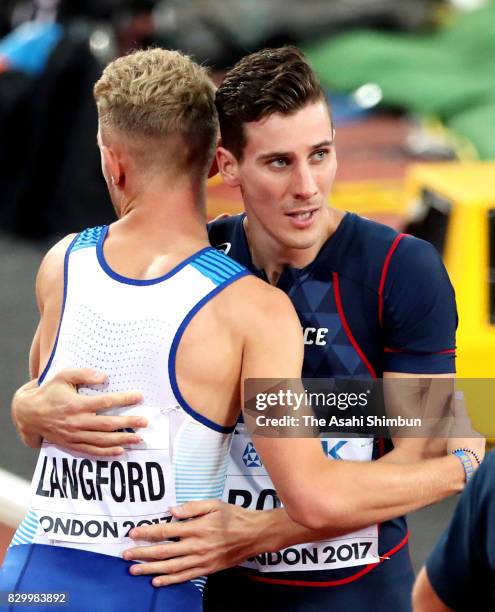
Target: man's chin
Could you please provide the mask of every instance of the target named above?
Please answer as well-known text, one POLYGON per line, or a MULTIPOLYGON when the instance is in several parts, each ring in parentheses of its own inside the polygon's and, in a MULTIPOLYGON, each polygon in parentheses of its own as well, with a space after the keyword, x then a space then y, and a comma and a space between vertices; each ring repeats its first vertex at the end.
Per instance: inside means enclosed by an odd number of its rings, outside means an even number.
POLYGON ((318 239, 313 233, 305 235, 301 231, 300 235, 284 235, 279 237, 278 241, 284 248, 289 249, 300 250, 304 250, 308 249, 312 247, 317 243, 318 239))

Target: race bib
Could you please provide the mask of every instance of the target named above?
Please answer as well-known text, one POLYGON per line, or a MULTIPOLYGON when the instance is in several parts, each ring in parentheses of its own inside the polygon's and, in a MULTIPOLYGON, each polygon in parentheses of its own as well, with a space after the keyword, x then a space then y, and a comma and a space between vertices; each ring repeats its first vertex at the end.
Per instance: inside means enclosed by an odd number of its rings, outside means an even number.
MULTIPOLYGON (((54 540, 92 544, 113 544, 124 541, 130 529, 136 526, 168 522, 172 519, 167 509, 175 504, 175 491, 171 461, 168 410, 146 406, 146 415, 150 424, 146 429, 138 430, 144 442, 126 449, 123 456, 102 458, 73 453, 44 442, 38 461, 32 483, 32 507, 37 513, 40 526, 47 537, 54 540)), ((142 415, 143 405, 138 408, 142 415)), ((132 414, 130 408, 125 414, 132 414)))
MULTIPOLYGON (((240 565, 262 572, 309 571, 341 568, 375 563, 379 560, 378 551, 378 526, 374 525, 336 538, 293 546, 281 551, 261 554, 244 562, 240 565)), ((244 426, 239 424, 234 435, 230 454, 224 500, 252 510, 267 510, 282 506, 274 487, 250 438, 246 436, 244 426)), ((322 440, 322 448, 330 459, 339 460, 370 461, 372 457, 373 439, 344 438, 328 438, 322 440)))

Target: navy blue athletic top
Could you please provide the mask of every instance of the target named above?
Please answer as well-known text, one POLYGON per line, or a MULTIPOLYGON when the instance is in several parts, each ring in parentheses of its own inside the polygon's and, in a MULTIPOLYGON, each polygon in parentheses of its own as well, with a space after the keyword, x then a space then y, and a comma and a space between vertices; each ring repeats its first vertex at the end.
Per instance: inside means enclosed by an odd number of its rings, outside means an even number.
POLYGON ((449 526, 438 542, 426 564, 428 576, 435 591, 448 607, 463 612, 475 609, 481 612, 495 610, 495 451, 491 451, 462 494, 449 526))
MULTIPOLYGON (((330 378, 335 377, 381 377, 385 371, 425 374, 451 373, 455 371, 455 334, 457 319, 454 292, 440 256, 431 244, 411 236, 400 234, 391 228, 348 212, 334 233, 323 246, 315 259, 306 268, 296 269, 287 265, 276 285, 289 296, 299 316, 305 337, 304 377, 330 378)), ((212 222, 209 227, 210 242, 266 281, 266 274, 253 265, 243 225, 244 214, 212 222)), ((373 570, 378 563, 364 566, 307 572, 263 573, 263 581, 273 580, 277 584, 296 582, 300 585, 336 586, 350 582, 373 570)), ((379 555, 390 558, 407 544, 408 535, 405 517, 379 525, 379 555)), ((382 441, 376 441, 374 457, 378 457, 388 449, 382 441)))

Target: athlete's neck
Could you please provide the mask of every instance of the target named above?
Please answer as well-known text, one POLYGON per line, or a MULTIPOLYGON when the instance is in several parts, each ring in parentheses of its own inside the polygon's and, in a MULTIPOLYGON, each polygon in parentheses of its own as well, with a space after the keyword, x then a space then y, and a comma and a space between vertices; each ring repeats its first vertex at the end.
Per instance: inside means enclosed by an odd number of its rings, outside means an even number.
POLYGON ((197 243, 208 244, 206 228, 206 187, 204 181, 188 179, 178 180, 165 180, 157 176, 154 180, 148 180, 145 185, 126 196, 119 205, 119 220, 113 225, 114 231, 124 231, 146 237, 147 244, 168 245, 168 249, 173 251, 175 247, 181 249, 184 243, 191 244, 197 243))
POLYGON ((200 189, 194 183, 170 188, 157 182, 127 198, 124 205, 120 206, 120 219, 111 225, 108 238, 105 243, 105 255, 110 265, 118 272, 126 276, 150 278, 159 276, 188 256, 209 245, 206 228, 205 197, 204 188, 200 189))
POLYGON ((320 231, 316 240, 308 248, 291 248, 277 241, 273 236, 269 234, 256 222, 246 216, 244 220, 244 227, 253 262, 256 267, 263 270, 271 284, 276 285, 286 265, 299 269, 306 267, 316 258, 320 250, 327 240, 333 235, 346 213, 332 208, 323 208, 322 213, 322 218, 319 222, 320 231))

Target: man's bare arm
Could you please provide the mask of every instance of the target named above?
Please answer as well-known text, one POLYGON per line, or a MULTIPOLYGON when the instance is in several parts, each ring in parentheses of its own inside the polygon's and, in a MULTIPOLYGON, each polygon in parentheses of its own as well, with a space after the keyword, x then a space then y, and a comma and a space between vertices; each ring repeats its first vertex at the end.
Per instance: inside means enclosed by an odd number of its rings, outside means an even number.
POLYGON ((423 567, 418 576, 413 591, 413 608, 414 612, 452 612, 452 609, 446 606, 433 589, 427 573, 424 567, 423 567))
POLYGON ((37 448, 41 446, 42 438, 40 434, 35 429, 25 430, 22 423, 19 420, 15 409, 17 394, 25 392, 29 394, 31 390, 38 386, 38 382, 37 377, 39 369, 40 353, 40 338, 41 326, 39 322, 31 346, 29 356, 29 369, 30 377, 35 379, 30 381, 17 390, 12 401, 11 414, 13 422, 21 438, 26 445, 32 448, 37 448))
MULTIPOLYGON (((177 518, 197 518, 191 521, 160 526, 141 527, 130 532, 132 537, 158 543, 152 546, 136 548, 126 554, 127 559, 144 560, 149 562, 134 566, 131 572, 142 574, 154 573, 165 574, 154 579, 154 585, 172 584, 234 565, 258 553, 277 550, 294 544, 333 537, 363 526, 402 514, 407 510, 429 504, 464 488, 464 471, 457 457, 450 457, 410 466, 383 465, 377 472, 371 464, 343 462, 330 462, 323 454, 318 440, 302 440, 304 448, 309 443, 315 444, 299 466, 303 482, 316 469, 314 482, 306 488, 297 482, 301 495, 306 496, 310 511, 315 496, 326 488, 333 492, 322 496, 327 507, 335 494, 347 497, 344 510, 337 508, 322 527, 305 526, 293 521, 284 509, 256 512, 232 506, 216 500, 191 502, 172 511, 177 518), (327 470, 331 464, 346 465, 344 472, 337 474, 331 470, 327 485, 322 485, 318 475, 327 470), (395 504, 389 507, 388 489, 390 482, 396 499, 395 504), (169 538, 180 538, 179 542, 161 544, 157 542, 169 538), (317 467, 308 467, 309 456, 316 458, 317 467), (371 487, 379 488, 375 496, 371 491, 371 487), (368 467, 373 471, 370 483, 368 467), (400 481, 405 473, 406 485, 400 481), (418 465, 422 466, 417 476, 418 465)), ((283 324, 284 307, 290 310, 292 306, 285 302, 276 306, 271 314, 265 300, 263 309, 267 314, 266 326, 258 328, 259 332, 253 336, 253 343, 260 342, 249 356, 249 349, 244 356, 251 362, 244 373, 245 377, 298 378, 302 357, 302 343, 298 321, 292 317, 291 331, 287 332, 283 324)), ((287 440, 286 465, 280 466, 281 475, 279 479, 286 479, 287 466, 295 463, 291 453, 295 439, 287 440)), ((275 440, 258 438, 256 444, 265 442, 269 449, 275 440)), ((258 321, 251 328, 257 329, 258 321)))
POLYGON ((139 442, 139 435, 119 432, 118 429, 146 427, 146 420, 141 417, 114 417, 97 415, 97 411, 139 403, 142 394, 136 393, 116 393, 90 397, 77 394, 78 385, 92 385, 105 383, 106 375, 87 369, 63 371, 40 387, 37 378, 48 360, 55 338, 63 300, 63 270, 65 254, 73 236, 67 236, 53 247, 44 257, 36 278, 36 298, 40 315, 40 320, 31 347, 29 361, 30 376, 34 379, 22 386, 13 397, 11 411, 14 424, 25 444, 34 448, 39 447, 43 438, 69 449, 100 456, 122 454, 124 445, 139 442), (46 309, 48 303, 51 307, 46 309))
MULTIPOLYGON (((395 465, 378 462, 366 463, 343 461, 327 461, 318 439, 278 438, 255 435, 253 441, 274 483, 278 493, 290 517, 297 522, 312 529, 321 530, 333 526, 350 531, 393 518, 438 501, 463 489, 465 482, 464 470, 458 458, 453 455, 407 465, 395 465)), ((269 304, 267 299, 247 339, 244 352, 242 378, 298 378, 302 362, 302 340, 297 344, 300 333, 299 321, 287 297, 276 293, 269 304)))
MULTIPOLYGON (((115 454, 119 451, 114 445, 129 443, 130 434, 115 434, 115 436, 124 436, 125 440, 113 438, 110 432, 123 427, 138 427, 137 417, 128 417, 132 422, 121 422, 126 417, 102 417, 96 415, 96 410, 134 402, 136 398, 111 396, 84 397, 76 394, 76 384, 94 384, 102 381, 94 379, 95 373, 88 371, 75 372, 60 373, 57 378, 40 388, 36 385, 26 386, 19 391, 14 402, 14 413, 19 427, 28 433, 34 429, 49 438, 59 437, 53 441, 66 447, 79 449, 96 455, 115 454)), ((216 569, 237 563, 241 559, 263 551, 279 549, 297 542, 309 541, 343 533, 350 529, 340 525, 329 527, 325 525, 324 529, 310 529, 292 521, 283 509, 266 512, 253 512, 228 506, 215 501, 217 511, 204 513, 198 528, 203 542, 215 534, 213 522, 218 520, 218 506, 222 507, 222 529, 228 525, 232 532, 239 534, 244 529, 246 546, 240 549, 231 543, 231 554, 223 548, 222 566, 217 565, 216 569), (230 520, 225 520, 225 512, 230 513, 230 520)), ((186 548, 188 544, 186 534, 177 534, 183 538, 182 542, 167 545, 170 553, 175 546, 182 544, 183 548, 175 554, 187 555, 186 548)), ((189 514, 194 516, 194 504, 190 504, 189 514)), ((169 528, 180 528, 186 524, 179 523, 169 528)), ((159 540, 174 534, 160 534, 159 540)), ((284 376, 297 376, 285 370, 284 376)), ((206 551, 212 547, 200 546, 206 551)), ((188 559, 182 556, 182 565, 188 559)), ((198 542, 197 535, 190 535, 198 542)), ((297 334, 301 332, 297 324, 297 334)), ((148 536, 153 541, 153 533, 148 536)), ((277 378, 283 372, 278 371, 277 378)), ((176 571, 173 567, 168 570, 176 571)))
POLYGON ((37 380, 30 381, 21 387, 14 396, 12 404, 12 417, 17 430, 25 444, 34 448, 39 447, 43 438, 64 448, 98 456, 112 456, 122 454, 124 445, 139 443, 139 435, 118 431, 126 428, 139 429, 147 426, 147 419, 139 416, 110 416, 97 414, 102 410, 136 404, 142 400, 141 393, 125 392, 91 396, 85 396, 77 394, 77 386, 101 384, 106 380, 105 375, 88 369, 62 371, 49 381, 39 387, 37 380))

